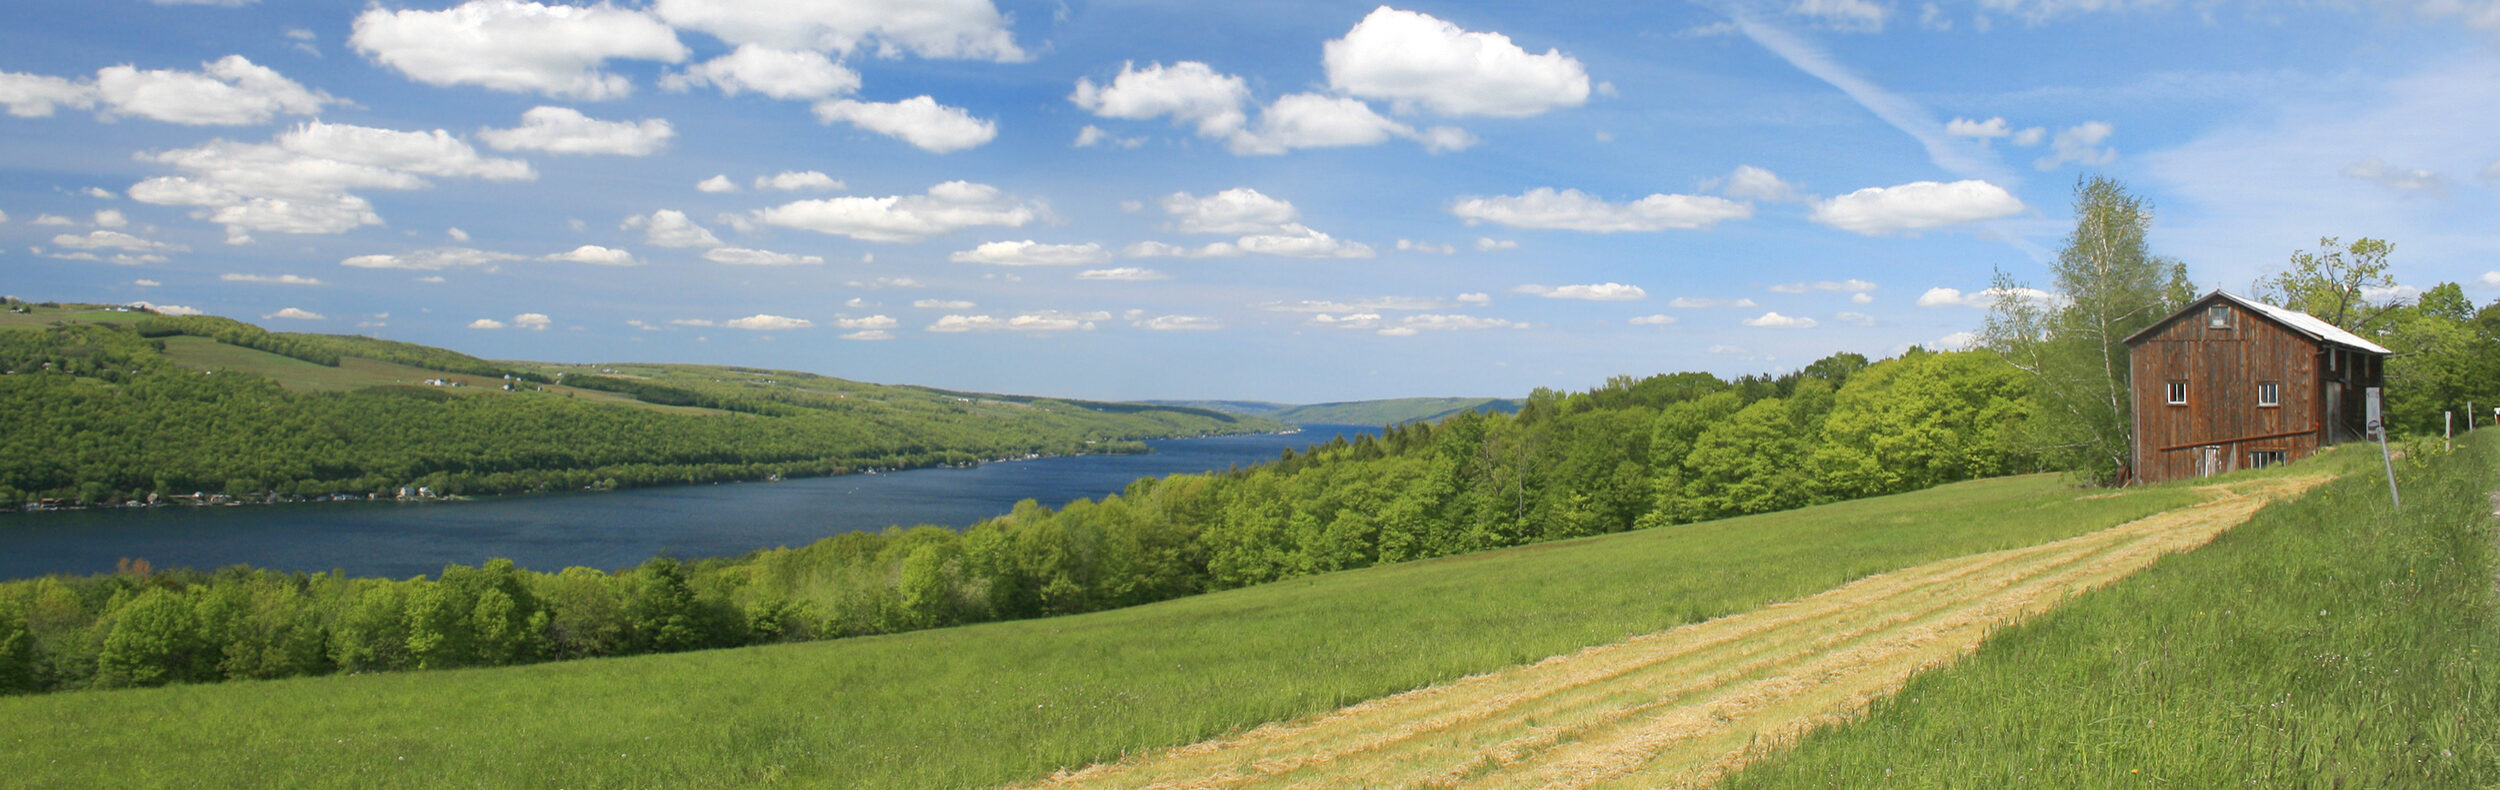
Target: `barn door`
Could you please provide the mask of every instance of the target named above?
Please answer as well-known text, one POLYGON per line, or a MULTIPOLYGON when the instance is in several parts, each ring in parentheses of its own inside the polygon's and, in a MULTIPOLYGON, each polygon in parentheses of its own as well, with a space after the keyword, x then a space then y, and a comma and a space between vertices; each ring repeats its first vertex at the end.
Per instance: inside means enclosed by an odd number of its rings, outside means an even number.
POLYGON ((2209 477, 2222 473, 2223 447, 2216 445, 2211 445, 2198 448, 2198 477, 2209 477))

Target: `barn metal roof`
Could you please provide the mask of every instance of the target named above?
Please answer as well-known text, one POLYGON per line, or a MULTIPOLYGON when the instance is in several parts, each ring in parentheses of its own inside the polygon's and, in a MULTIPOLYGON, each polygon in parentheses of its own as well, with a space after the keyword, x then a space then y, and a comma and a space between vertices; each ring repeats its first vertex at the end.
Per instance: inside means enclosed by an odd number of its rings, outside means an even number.
POLYGON ((2193 310, 2195 306, 2219 297, 2284 325, 2313 339, 2380 354, 2394 354, 2390 350, 2307 313, 2267 304, 2217 289, 2192 303, 2189 309, 2156 323, 2126 340, 2129 344, 2153 332, 2170 321, 2193 310))

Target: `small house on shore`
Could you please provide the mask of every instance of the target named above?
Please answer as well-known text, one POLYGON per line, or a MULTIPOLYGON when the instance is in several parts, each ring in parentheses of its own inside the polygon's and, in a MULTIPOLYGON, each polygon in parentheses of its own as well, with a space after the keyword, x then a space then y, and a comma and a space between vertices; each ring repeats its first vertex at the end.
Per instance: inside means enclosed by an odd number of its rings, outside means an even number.
POLYGON ((2308 314, 2265 304, 2217 290, 2124 340, 2130 350, 2135 480, 2157 482, 2280 464, 2306 457, 2326 445, 2363 436, 2365 390, 2382 386, 2387 349, 2308 314))

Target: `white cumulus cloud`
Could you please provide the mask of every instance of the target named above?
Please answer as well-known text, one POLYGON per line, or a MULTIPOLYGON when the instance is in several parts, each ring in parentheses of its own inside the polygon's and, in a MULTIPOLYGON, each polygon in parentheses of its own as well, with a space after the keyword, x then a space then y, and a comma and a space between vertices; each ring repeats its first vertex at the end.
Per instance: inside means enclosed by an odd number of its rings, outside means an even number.
POLYGON ((288 274, 274 276, 238 273, 227 273, 219 276, 221 281, 231 282, 317 286, 325 285, 320 279, 288 274))
POLYGON ((786 50, 807 50, 848 54, 861 50, 884 58, 909 54, 930 58, 984 59, 1007 63, 1025 60, 1028 56, 1015 44, 1006 19, 989 0, 856 0, 836 3, 805 0, 660 0, 652 5, 653 14, 680 28, 702 31, 735 45, 754 44, 786 50))
POLYGON ((322 320, 326 317, 317 313, 293 307, 287 307, 272 313, 263 315, 262 319, 318 320, 322 320))
POLYGON ((925 331, 945 333, 984 331, 1051 332, 1095 329, 1096 322, 1110 320, 1112 316, 1107 312, 1088 312, 1076 313, 1056 311, 1044 311, 1001 318, 988 315, 945 315, 927 327, 925 331))
POLYGON ((350 257, 342 260, 341 265, 355 268, 396 269, 429 271, 457 268, 491 267, 500 262, 524 260, 524 256, 459 247, 444 247, 412 251, 404 254, 373 254, 350 257))
POLYGON ((1158 281, 1170 279, 1169 275, 1153 269, 1134 267, 1116 267, 1115 268, 1087 270, 1077 273, 1076 278, 1082 280, 1128 282, 1158 281))
POLYGON ((799 329, 813 327, 813 322, 803 319, 767 314, 757 314, 750 316, 721 322, 721 326, 727 328, 757 331, 770 331, 799 329))
POLYGON ((478 136, 497 150, 530 150, 561 154, 590 154, 644 156, 659 152, 676 134, 668 120, 652 118, 639 121, 604 121, 593 119, 569 107, 540 106, 523 113, 521 126, 509 129, 483 129, 478 136))
POLYGON ((851 93, 859 88, 862 79, 857 72, 817 51, 780 49, 756 44, 742 44, 731 53, 663 77, 661 85, 669 90, 683 90, 704 85, 714 86, 724 95, 734 96, 742 92, 752 92, 781 100, 813 100, 851 93))
POLYGON ((1599 284, 1588 284, 1549 286, 1531 284, 1514 287, 1513 292, 1555 299, 1568 299, 1594 301, 1628 301, 1646 298, 1645 290, 1637 286, 1611 282, 1599 284))
POLYGON ((1234 133, 1227 140, 1228 148, 1236 154, 1253 155, 1276 155, 1303 148, 1359 146, 1376 144, 1395 137, 1411 137, 1417 134, 1411 127, 1380 115, 1360 100, 1312 93, 1300 93, 1283 97, 1262 110, 1257 125, 1234 133))
POLYGON ((1629 319, 1629 323, 1636 325, 1648 325, 1663 326, 1677 323, 1679 319, 1675 316, 1663 314, 1653 314, 1629 319))
POLYGON ((2426 169, 2414 168, 2410 169, 2391 166, 2379 157, 2371 156, 2347 165, 2340 173, 2345 176, 2374 183, 2395 191, 2434 194, 2444 193, 2446 186, 2444 180, 2436 173, 2426 169))
POLYGON ((2045 291, 2029 288, 2019 288, 2008 290, 1993 288, 1967 293, 1958 289, 1946 287, 1934 287, 1923 293, 1916 301, 1918 307, 1965 307, 1985 309, 1993 306, 1996 302, 2009 296, 2045 305, 2057 303, 2060 299, 2055 295, 2045 291))
POLYGON ((638 215, 627 218, 622 225, 623 229, 644 229, 646 242, 658 246, 672 248, 709 248, 723 246, 723 242, 707 229, 695 223, 682 212, 670 209, 660 209, 648 215, 638 215))
POLYGON ((1689 297, 1677 297, 1669 301, 1669 306, 1682 309, 1727 307, 1746 308, 1757 306, 1755 302, 1747 297, 1733 300, 1689 297))
POLYGON ((1773 202, 1788 200, 1796 196, 1796 191, 1793 185, 1786 182, 1769 170, 1751 165, 1741 165, 1717 185, 1722 193, 1732 197, 1773 202))
POLYGON ((312 91, 266 67, 260 66, 239 55, 230 56, 203 64, 202 71, 142 70, 126 64, 99 69, 92 88, 97 102, 105 107, 104 116, 128 115, 187 125, 241 125, 262 123, 279 114, 311 115, 340 100, 321 92, 312 91))
POLYGON ((697 191, 707 193, 732 193, 738 191, 739 187, 724 174, 717 174, 696 184, 697 191))
POLYGON ((1512 250, 1518 248, 1518 243, 1513 240, 1498 240, 1487 237, 1478 237, 1473 246, 1478 252, 1488 252, 1512 250))
POLYGON ((532 92, 573 99, 598 100, 628 96, 633 88, 629 79, 600 69, 610 59, 638 59, 677 63, 690 53, 668 25, 642 11, 605 4, 591 6, 547 5, 516 0, 472 0, 440 11, 392 10, 373 5, 355 18, 349 43, 354 49, 416 81, 438 86, 473 85, 504 92, 532 92))
POLYGON ((109 230, 96 230, 84 235, 59 234, 52 237, 51 242, 58 246, 81 250, 119 250, 135 252, 184 251, 189 248, 180 245, 146 239, 122 232, 109 230))
POLYGON ((1420 109, 1447 116, 1523 117, 1584 103, 1590 91, 1590 81, 1581 62, 1552 48, 1543 54, 1531 54, 1500 33, 1468 31, 1426 14, 1380 6, 1359 22, 1343 37, 1323 44, 1323 61, 1331 88, 1352 96, 1389 101, 1403 113, 1420 109))
POLYGON ((1448 255, 1455 254, 1457 248, 1453 245, 1440 243, 1422 242, 1401 238, 1396 241, 1396 249, 1403 251, 1411 251, 1431 254, 1448 255))
POLYGON ((1746 326, 1772 328, 1811 328, 1819 324, 1813 318, 1785 316, 1773 310, 1755 318, 1744 319, 1740 322, 1746 326))
POLYGON ((1871 187, 1817 202, 1808 217, 1817 223, 1864 235, 1889 235, 2002 217, 2021 212, 2026 206, 2003 188, 1982 180, 1966 180, 1949 183, 1922 181, 1891 187, 1871 187))
POLYGON ((1169 116, 1177 123, 1194 124, 1197 135, 1219 139, 1237 132, 1248 122, 1243 107, 1251 95, 1243 78, 1219 73, 1204 63, 1184 60, 1168 67, 1155 62, 1140 70, 1131 62, 1123 63, 1120 73, 1107 84, 1097 84, 1087 77, 1079 79, 1069 101, 1099 117, 1138 120, 1169 116))
POLYGON ((1181 315, 1164 315, 1148 318, 1142 318, 1132 321, 1133 326, 1153 331, 1213 331, 1225 328, 1221 322, 1213 318, 1181 315))
POLYGON ((1173 230, 1186 233, 1245 234, 1276 230, 1293 223, 1299 218, 1298 210, 1286 201, 1265 195, 1252 188, 1236 187, 1202 198, 1183 192, 1176 192, 1159 201, 1161 208, 1173 218, 1173 230))
POLYGON ((1417 311, 1442 309, 1448 306, 1436 299, 1413 297, 1379 297, 1353 300, 1306 300, 1290 302, 1269 302, 1256 305, 1261 310, 1281 312, 1332 313, 1376 313, 1384 311, 1417 311))
POLYGON ((2092 121, 2059 131, 2051 140, 2051 154, 2034 161, 2035 168, 2045 171, 2054 169, 2062 164, 2071 163, 2090 166, 2105 165, 2116 160, 2115 150, 2102 144, 2113 134, 2113 127, 2106 122, 2092 121))
POLYGON ((974 302, 966 300, 921 299, 913 301, 912 306, 921 309, 958 310, 968 310, 977 306, 974 302))
POLYGON ((1472 225, 1487 222, 1517 228, 1573 230, 1598 233, 1658 231, 1672 229, 1706 229, 1721 221, 1752 217, 1751 205, 1713 196, 1654 194, 1630 203, 1612 204, 1575 189, 1536 188, 1517 196, 1471 197, 1458 201, 1449 211, 1472 225))
POLYGON ((841 99, 823 101, 814 105, 814 113, 824 123, 845 122, 862 129, 898 139, 932 153, 945 153, 980 146, 995 138, 997 132, 995 122, 975 118, 963 108, 940 105, 931 96, 923 95, 897 102, 883 103, 841 99))
POLYGON ((824 260, 821 256, 784 253, 760 249, 723 246, 704 251, 703 257, 710 262, 732 265, 774 266, 823 264, 824 260))
POLYGON ((5 105, 11 115, 19 117, 49 117, 60 107, 83 109, 95 106, 96 98, 93 86, 61 77, 0 71, 0 105, 5 105))
POLYGON ((974 249, 952 253, 948 259, 953 262, 1011 266, 1071 266, 1101 263, 1111 260, 1111 254, 1098 243, 1074 244, 1046 244, 1030 240, 989 242, 982 243, 974 249))
POLYGON ((205 210, 207 220, 226 225, 230 244, 248 242, 253 231, 301 234, 335 234, 382 221, 356 189, 414 190, 431 186, 424 176, 476 178, 498 181, 530 180, 537 175, 525 161, 480 156, 475 149, 440 129, 424 133, 312 121, 280 134, 271 144, 248 144, 216 139, 197 147, 138 155, 141 161, 168 166, 184 174, 151 178, 130 188, 132 199, 149 204, 190 206, 205 210))
POLYGON ((1818 291, 1831 292, 1859 293, 1873 290, 1877 287, 1873 282, 1857 279, 1850 279, 1842 281, 1822 281, 1789 283, 1770 286, 1768 290, 1776 293, 1791 294, 1801 294, 1818 291))
POLYGON ((758 176, 754 181, 754 188, 758 190, 795 191, 808 190, 835 190, 844 188, 844 183, 821 172, 812 171, 787 171, 771 176, 758 176))
POLYGON ((985 226, 1018 227, 1034 221, 1040 215, 1037 206, 1009 197, 992 185, 953 181, 932 186, 924 195, 873 197, 844 197, 794 202, 753 212, 754 219, 765 224, 881 242, 910 242, 967 228, 985 226))
POLYGON ((608 266, 631 266, 640 265, 641 261, 636 260, 629 251, 585 244, 566 252, 544 256, 544 260, 608 266))

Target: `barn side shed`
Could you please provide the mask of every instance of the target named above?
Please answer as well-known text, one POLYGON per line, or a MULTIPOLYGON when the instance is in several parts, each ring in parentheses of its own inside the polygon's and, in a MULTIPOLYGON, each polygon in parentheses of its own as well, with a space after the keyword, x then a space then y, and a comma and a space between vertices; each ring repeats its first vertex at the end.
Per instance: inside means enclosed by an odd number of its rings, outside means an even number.
POLYGON ((2151 483, 2295 461, 2329 444, 2363 436, 2364 389, 2382 386, 2387 349, 2308 314, 2265 304, 2217 289, 2129 338, 2135 479, 2151 483))

